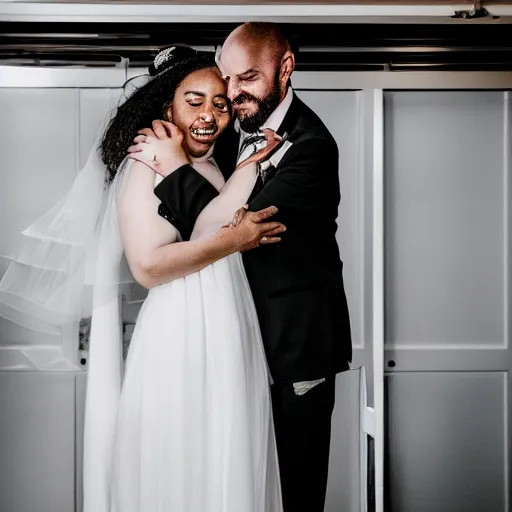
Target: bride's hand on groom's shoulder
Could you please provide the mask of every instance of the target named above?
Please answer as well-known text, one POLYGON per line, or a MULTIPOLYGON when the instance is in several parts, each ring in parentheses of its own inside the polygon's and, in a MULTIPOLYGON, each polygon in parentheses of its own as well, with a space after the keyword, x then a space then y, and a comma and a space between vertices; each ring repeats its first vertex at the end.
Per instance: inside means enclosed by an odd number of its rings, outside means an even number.
POLYGON ((128 154, 129 158, 139 161, 147 165, 157 173, 164 177, 170 174, 183 165, 191 163, 185 152, 182 145, 183 139, 183 133, 172 123, 165 121, 155 120, 152 124, 152 128, 146 128, 139 130, 137 135, 134 140, 134 144, 128 148, 128 154))
POLYGON ((235 171, 239 170, 243 167, 250 163, 256 163, 264 161, 272 155, 279 145, 283 142, 283 138, 271 129, 264 129, 263 132, 265 136, 266 142, 265 147, 254 153, 249 157, 238 164, 235 171))

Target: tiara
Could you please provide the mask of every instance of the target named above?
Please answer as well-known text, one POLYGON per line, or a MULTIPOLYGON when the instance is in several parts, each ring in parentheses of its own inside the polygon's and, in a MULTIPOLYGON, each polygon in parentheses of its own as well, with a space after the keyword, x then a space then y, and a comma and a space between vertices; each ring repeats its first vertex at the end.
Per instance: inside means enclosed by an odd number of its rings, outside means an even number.
POLYGON ((171 46, 160 51, 155 57, 153 63, 154 68, 157 73, 164 70, 169 62, 174 61, 178 61, 193 57, 197 55, 197 51, 192 48, 185 46, 171 46))
POLYGON ((155 56, 154 61, 153 63, 156 70, 157 70, 170 59, 170 57, 176 48, 177 47, 173 46, 162 50, 155 56))

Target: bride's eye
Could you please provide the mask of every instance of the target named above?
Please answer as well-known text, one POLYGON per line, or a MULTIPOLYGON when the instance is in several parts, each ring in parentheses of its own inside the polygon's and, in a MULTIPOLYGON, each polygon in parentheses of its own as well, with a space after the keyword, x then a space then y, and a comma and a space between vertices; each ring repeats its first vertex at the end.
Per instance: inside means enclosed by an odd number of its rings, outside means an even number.
POLYGON ((193 107, 199 107, 203 104, 200 102, 195 102, 197 103, 192 102, 189 102, 189 105, 193 107))

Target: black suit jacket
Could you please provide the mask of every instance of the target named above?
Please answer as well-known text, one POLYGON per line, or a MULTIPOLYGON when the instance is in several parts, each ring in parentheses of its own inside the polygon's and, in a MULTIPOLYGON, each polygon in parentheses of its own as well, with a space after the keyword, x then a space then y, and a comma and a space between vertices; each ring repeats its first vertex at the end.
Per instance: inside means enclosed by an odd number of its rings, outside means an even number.
MULTIPOLYGON (((335 236, 340 194, 337 144, 317 115, 295 96, 278 132, 293 143, 276 168, 270 172, 262 189, 254 192, 249 200, 249 209, 255 211, 274 205, 279 211, 272 220, 283 222, 287 228, 279 244, 267 245, 243 253, 244 265, 257 311, 268 361, 275 383, 289 383, 326 377, 347 369, 352 356, 350 323, 342 275, 343 268, 335 236)), ((190 166, 183 166, 163 180, 155 190, 166 216, 180 232, 184 239, 189 239, 197 216, 210 200, 218 194, 215 188, 190 166)), ((235 169, 239 142, 238 134, 230 127, 216 143, 215 158, 226 179, 235 169)))

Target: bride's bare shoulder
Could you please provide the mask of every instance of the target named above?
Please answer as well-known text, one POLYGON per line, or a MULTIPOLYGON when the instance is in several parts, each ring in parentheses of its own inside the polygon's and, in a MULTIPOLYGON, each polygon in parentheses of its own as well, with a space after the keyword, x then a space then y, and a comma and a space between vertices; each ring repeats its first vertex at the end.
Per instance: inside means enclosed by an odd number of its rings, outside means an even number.
POLYGON ((125 171, 126 175, 122 177, 122 183, 117 196, 117 205, 118 221, 122 235, 125 240, 125 245, 129 245, 126 239, 133 239, 136 246, 140 241, 145 248, 150 250, 155 247, 167 243, 171 243, 177 240, 178 233, 174 226, 158 214, 158 209, 160 205, 160 201, 154 193, 154 188, 156 184, 156 173, 150 168, 141 162, 133 161, 125 171))
POLYGON ((122 181, 121 185, 118 189, 118 195, 123 196, 127 194, 134 194, 143 195, 152 191, 152 189, 155 185, 155 176, 159 176, 148 166, 141 162, 132 160, 127 162, 123 171, 122 181))

